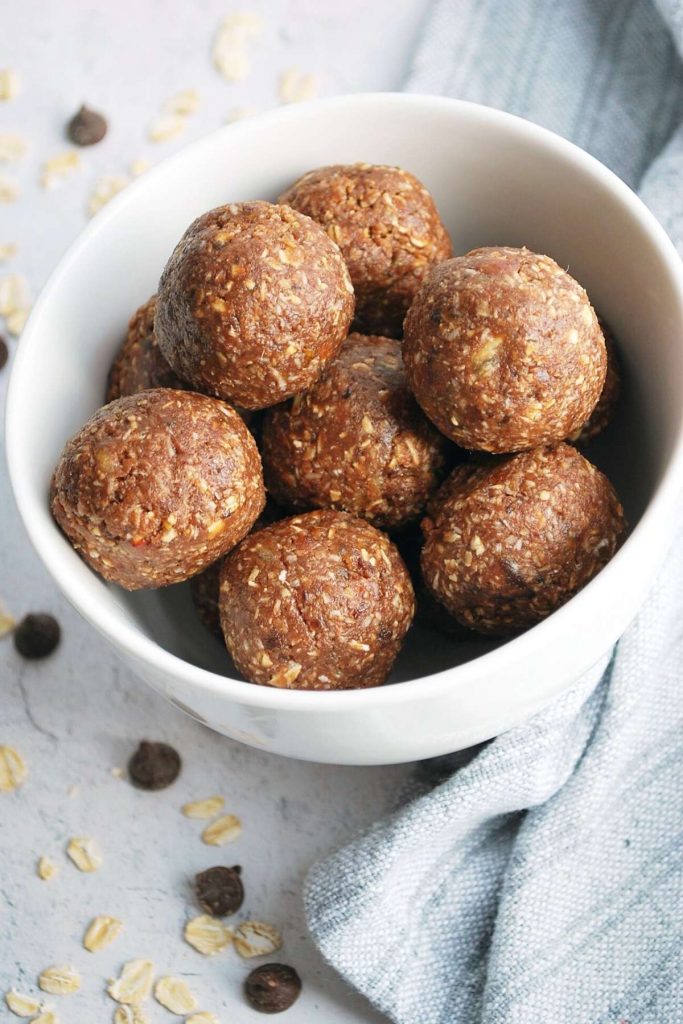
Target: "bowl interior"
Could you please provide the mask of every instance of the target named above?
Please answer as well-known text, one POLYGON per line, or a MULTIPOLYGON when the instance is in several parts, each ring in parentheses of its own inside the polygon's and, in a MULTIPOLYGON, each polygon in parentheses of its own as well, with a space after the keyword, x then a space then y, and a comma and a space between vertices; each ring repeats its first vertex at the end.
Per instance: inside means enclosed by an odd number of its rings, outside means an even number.
MULTIPOLYGON (((483 108, 425 97, 377 96, 347 98, 283 110, 218 131, 142 177, 105 210, 66 257, 41 298, 23 338, 13 375, 8 432, 13 482, 30 534, 54 574, 82 610, 97 606, 111 631, 130 623, 165 649, 196 665, 237 678, 227 655, 195 619, 186 586, 130 595, 104 583, 81 562, 51 522, 47 501, 49 478, 64 443, 102 402, 106 373, 134 309, 154 292, 163 265, 182 232, 196 215, 223 202, 273 197, 303 172, 325 163, 363 161, 400 165, 417 174, 431 190, 459 253, 484 244, 524 245, 552 256, 582 283, 618 338, 624 369, 624 392, 615 421, 587 453, 611 477, 622 498, 632 527, 639 521, 666 469, 680 429, 683 360, 670 300, 673 285, 662 267, 662 255, 624 188, 588 157, 531 125, 483 108)), ((493 648, 489 641, 454 642, 429 631, 414 628, 392 679, 411 680, 470 660, 493 648)))

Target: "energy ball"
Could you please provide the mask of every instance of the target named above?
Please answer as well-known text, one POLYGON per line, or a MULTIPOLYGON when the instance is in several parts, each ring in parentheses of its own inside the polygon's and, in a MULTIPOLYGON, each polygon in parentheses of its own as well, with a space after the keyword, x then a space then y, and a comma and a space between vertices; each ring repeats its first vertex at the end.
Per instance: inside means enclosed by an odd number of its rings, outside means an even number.
POLYGON ((310 391, 265 413, 262 435, 262 451, 267 489, 280 503, 296 510, 326 507, 348 511, 384 528, 397 528, 418 517, 440 481, 450 443, 428 422, 407 386, 399 342, 392 339, 351 334, 338 355, 310 391))
POLYGON ((246 538, 223 562, 220 593, 221 621, 226 644, 239 671, 253 683, 293 689, 326 690, 378 686, 385 681, 414 615, 414 595, 410 578, 398 552, 387 536, 366 522, 342 512, 321 510, 280 521, 246 538))
POLYGON ((612 419, 621 392, 621 375, 618 354, 613 334, 602 318, 598 315, 598 320, 605 340, 607 357, 607 365, 605 381, 599 400, 588 420, 567 439, 579 446, 583 446, 602 433, 612 419))
POLYGON ((620 545, 626 526, 622 508, 608 479, 570 445, 562 444, 501 459, 497 465, 465 465, 457 467, 431 506, 430 514, 423 522, 425 541, 421 557, 422 573, 428 587, 459 623, 483 633, 505 635, 533 626, 570 599, 606 565, 620 545))
POLYGON ((187 389, 188 385, 175 374, 159 349, 154 330, 156 294, 140 307, 131 317, 126 337, 110 369, 107 381, 106 402, 153 388, 187 389))
POLYGON ((52 479, 51 502, 53 516, 78 553, 100 576, 129 590, 157 587, 184 580, 203 570, 233 547, 248 531, 264 506, 264 493, 259 455, 254 440, 236 411, 224 403, 192 392, 157 389, 119 399, 100 409, 65 447, 52 479))
POLYGON ((584 289, 550 258, 521 248, 481 248, 435 266, 414 301, 405 320, 404 358, 408 379, 420 405, 439 429, 462 447, 496 453, 510 453, 564 440, 587 421, 600 397, 606 374, 606 348, 600 327, 584 289))
POLYGON ((432 265, 452 256, 451 242, 430 194, 415 176, 399 168, 379 165, 357 164, 329 166, 309 172, 292 185, 280 198, 279 202, 286 203, 317 221, 339 247, 349 269, 356 296, 355 330, 401 338, 404 317, 418 289, 432 265))
POLYGON ((155 322, 160 349, 175 372, 197 388, 248 409, 267 408, 311 386, 337 352, 348 331, 354 308, 353 287, 339 250, 315 222, 288 207, 260 201, 226 205, 213 210, 196 219, 179 242, 165 268, 160 281, 155 322))

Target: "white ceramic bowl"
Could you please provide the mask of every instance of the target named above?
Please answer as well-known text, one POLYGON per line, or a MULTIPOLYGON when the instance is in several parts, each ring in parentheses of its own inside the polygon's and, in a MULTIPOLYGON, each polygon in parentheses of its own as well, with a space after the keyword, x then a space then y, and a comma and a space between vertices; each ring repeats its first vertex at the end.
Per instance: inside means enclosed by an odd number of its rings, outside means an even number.
POLYGON ((292 757, 336 763, 375 764, 414 760, 466 747, 519 723, 559 693, 608 649, 638 610, 674 530, 683 478, 683 272, 674 248, 647 209, 623 183, 590 156, 545 130, 506 114, 464 102, 420 96, 379 94, 344 97, 286 108, 221 129, 144 175, 101 212, 63 259, 36 306, 21 341, 12 376, 7 409, 8 462, 17 503, 33 544, 67 597, 141 677, 191 715, 228 736, 292 757), (456 643, 414 628, 390 683, 377 690, 311 693, 257 687, 238 679, 222 647, 207 636, 191 611, 186 586, 131 595, 103 583, 74 553, 50 518, 47 496, 50 476, 63 444, 102 402, 106 372, 132 311, 154 291, 165 260, 189 222, 204 210, 228 201, 274 197, 302 172, 324 164, 357 161, 397 164, 415 172, 429 187, 452 234, 456 253, 486 244, 524 245, 554 257, 586 287, 596 308, 609 320, 621 345, 626 373, 625 391, 617 419, 591 455, 614 479, 634 529, 619 554, 578 596, 536 628, 508 643, 456 643))

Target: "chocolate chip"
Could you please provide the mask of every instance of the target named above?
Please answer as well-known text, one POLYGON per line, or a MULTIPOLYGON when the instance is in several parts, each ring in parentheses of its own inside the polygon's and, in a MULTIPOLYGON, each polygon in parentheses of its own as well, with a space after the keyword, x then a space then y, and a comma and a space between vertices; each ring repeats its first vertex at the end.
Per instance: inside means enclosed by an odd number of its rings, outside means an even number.
POLYGON ((8 345, 4 337, 0 336, 0 370, 6 365, 9 355, 8 345))
POLYGON ((68 123, 67 128, 68 138, 75 144, 79 146, 88 146, 100 142, 107 133, 107 122, 103 116, 83 105, 80 109, 68 123))
POLYGON ((213 916, 222 917, 235 913, 242 905, 244 898, 244 889, 239 873, 241 869, 237 866, 231 868, 223 866, 216 866, 197 874, 195 878, 195 889, 198 901, 203 908, 213 916))
POLYGON ((177 751, 168 744, 157 742, 141 741, 137 749, 130 759, 128 765, 129 776, 133 784, 140 788, 148 790, 161 790, 171 785, 177 778, 181 769, 181 758, 177 751))
POLYGON ((61 633, 60 626, 53 616, 43 613, 32 613, 25 616, 15 629, 14 636, 14 644, 17 651, 26 659, 38 659, 43 658, 51 654, 59 644, 61 633))
POLYGON ((271 963, 256 968, 246 977, 244 989, 247 1000, 254 1009, 264 1013, 278 1013, 290 1008, 297 999, 301 991, 302 984, 299 975, 292 967, 283 964, 271 963))

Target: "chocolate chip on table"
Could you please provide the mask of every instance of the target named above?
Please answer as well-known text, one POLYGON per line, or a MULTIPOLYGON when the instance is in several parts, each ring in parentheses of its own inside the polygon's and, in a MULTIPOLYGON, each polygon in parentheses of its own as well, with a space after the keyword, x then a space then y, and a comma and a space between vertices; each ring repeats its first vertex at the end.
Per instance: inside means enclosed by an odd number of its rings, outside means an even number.
POLYGON ((61 633, 60 627, 54 616, 44 613, 30 613, 23 618, 16 628, 14 634, 14 645, 19 654, 28 659, 38 659, 43 658, 51 654, 59 644, 61 633))
POLYGON ((0 370, 6 365, 9 355, 8 345, 4 337, 0 336, 0 370))
POLYGON ((285 1011, 291 1007, 300 995, 302 984, 299 975, 291 966, 275 963, 258 966, 246 978, 244 988, 247 1000, 254 1009, 264 1013, 277 1013, 285 1011))
POLYGON ((216 866, 199 873, 195 876, 195 890, 199 904, 210 914, 217 917, 223 917, 235 913, 242 905, 244 898, 244 889, 240 874, 241 869, 237 866, 231 868, 223 866, 216 866))
POLYGON ((177 778, 181 769, 181 758, 177 751, 168 744, 143 740, 128 762, 128 770, 131 781, 135 786, 147 790, 161 790, 171 785, 177 778))
POLYGON ((79 146, 88 146, 100 142, 106 134, 108 125, 106 119, 100 114, 82 105, 78 112, 72 117, 67 126, 67 134, 70 141, 79 146))

